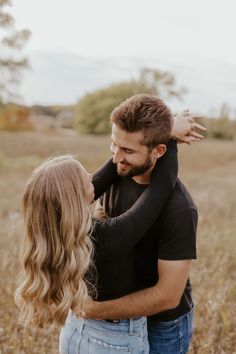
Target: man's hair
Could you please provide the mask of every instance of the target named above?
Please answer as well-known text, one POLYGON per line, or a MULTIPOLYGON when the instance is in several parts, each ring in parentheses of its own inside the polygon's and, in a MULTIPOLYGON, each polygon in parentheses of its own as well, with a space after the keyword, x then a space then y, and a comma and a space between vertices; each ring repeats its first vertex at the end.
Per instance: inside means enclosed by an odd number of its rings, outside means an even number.
POLYGON ((120 128, 128 132, 144 131, 144 139, 140 143, 151 148, 156 145, 161 144, 166 144, 171 137, 171 134, 173 122, 173 118, 172 113, 168 106, 158 97, 150 94, 138 94, 129 98, 123 102, 112 111, 110 118, 111 122, 116 124, 120 128))

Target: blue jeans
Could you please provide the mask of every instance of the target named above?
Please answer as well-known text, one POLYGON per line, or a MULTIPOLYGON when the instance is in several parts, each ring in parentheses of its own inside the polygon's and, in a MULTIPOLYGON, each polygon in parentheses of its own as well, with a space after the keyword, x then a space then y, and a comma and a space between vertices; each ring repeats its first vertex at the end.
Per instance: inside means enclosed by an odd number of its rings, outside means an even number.
POLYGON ((114 354, 117 353, 122 354, 126 353, 139 354, 149 354, 149 347, 147 329, 147 322, 145 317, 141 317, 136 319, 120 320, 120 323, 111 323, 104 321, 81 319, 79 319, 70 312, 68 316, 65 324, 60 333, 60 354, 106 354, 110 353, 114 354))
POLYGON ((177 319, 172 321, 162 322, 156 322, 148 321, 148 334, 150 349, 150 354, 184 354, 188 352, 189 346, 193 332, 193 327, 194 307, 188 313, 181 316, 177 319))

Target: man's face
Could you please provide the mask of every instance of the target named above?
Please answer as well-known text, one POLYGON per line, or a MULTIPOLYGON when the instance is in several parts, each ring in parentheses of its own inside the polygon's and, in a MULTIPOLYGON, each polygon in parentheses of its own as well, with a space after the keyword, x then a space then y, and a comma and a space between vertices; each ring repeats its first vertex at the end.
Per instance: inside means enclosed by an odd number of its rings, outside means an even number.
POLYGON ((142 139, 143 141, 144 136, 142 131, 129 133, 123 130, 114 123, 112 124, 111 145, 110 149, 113 155, 113 161, 117 166, 117 171, 120 176, 125 177, 131 177, 143 174, 153 167, 156 161, 152 157, 152 153, 147 146, 141 144, 142 139))

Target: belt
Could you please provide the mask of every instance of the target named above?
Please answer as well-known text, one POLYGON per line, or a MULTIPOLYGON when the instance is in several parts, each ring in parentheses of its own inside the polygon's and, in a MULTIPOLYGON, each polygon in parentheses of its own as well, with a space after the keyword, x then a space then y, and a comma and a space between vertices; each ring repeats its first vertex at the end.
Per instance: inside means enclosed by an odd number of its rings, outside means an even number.
POLYGON ((107 322, 115 324, 119 324, 120 322, 120 320, 119 319, 115 320, 111 319, 106 319, 105 322, 107 322))
MULTIPOLYGON (((118 324, 122 321, 119 319, 105 319, 105 322, 116 324, 118 324)), ((127 321, 132 320, 137 320, 141 318, 139 317, 133 317, 135 318, 123 319, 127 321)))

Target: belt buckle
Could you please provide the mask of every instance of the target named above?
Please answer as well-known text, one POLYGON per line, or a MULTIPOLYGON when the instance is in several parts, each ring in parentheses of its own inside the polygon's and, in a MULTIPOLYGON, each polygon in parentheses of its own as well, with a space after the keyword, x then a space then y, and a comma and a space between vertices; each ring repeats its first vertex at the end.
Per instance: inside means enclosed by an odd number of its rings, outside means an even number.
POLYGON ((119 319, 113 320, 115 319, 107 319, 104 321, 115 324, 119 324, 120 322, 120 320, 119 319))

